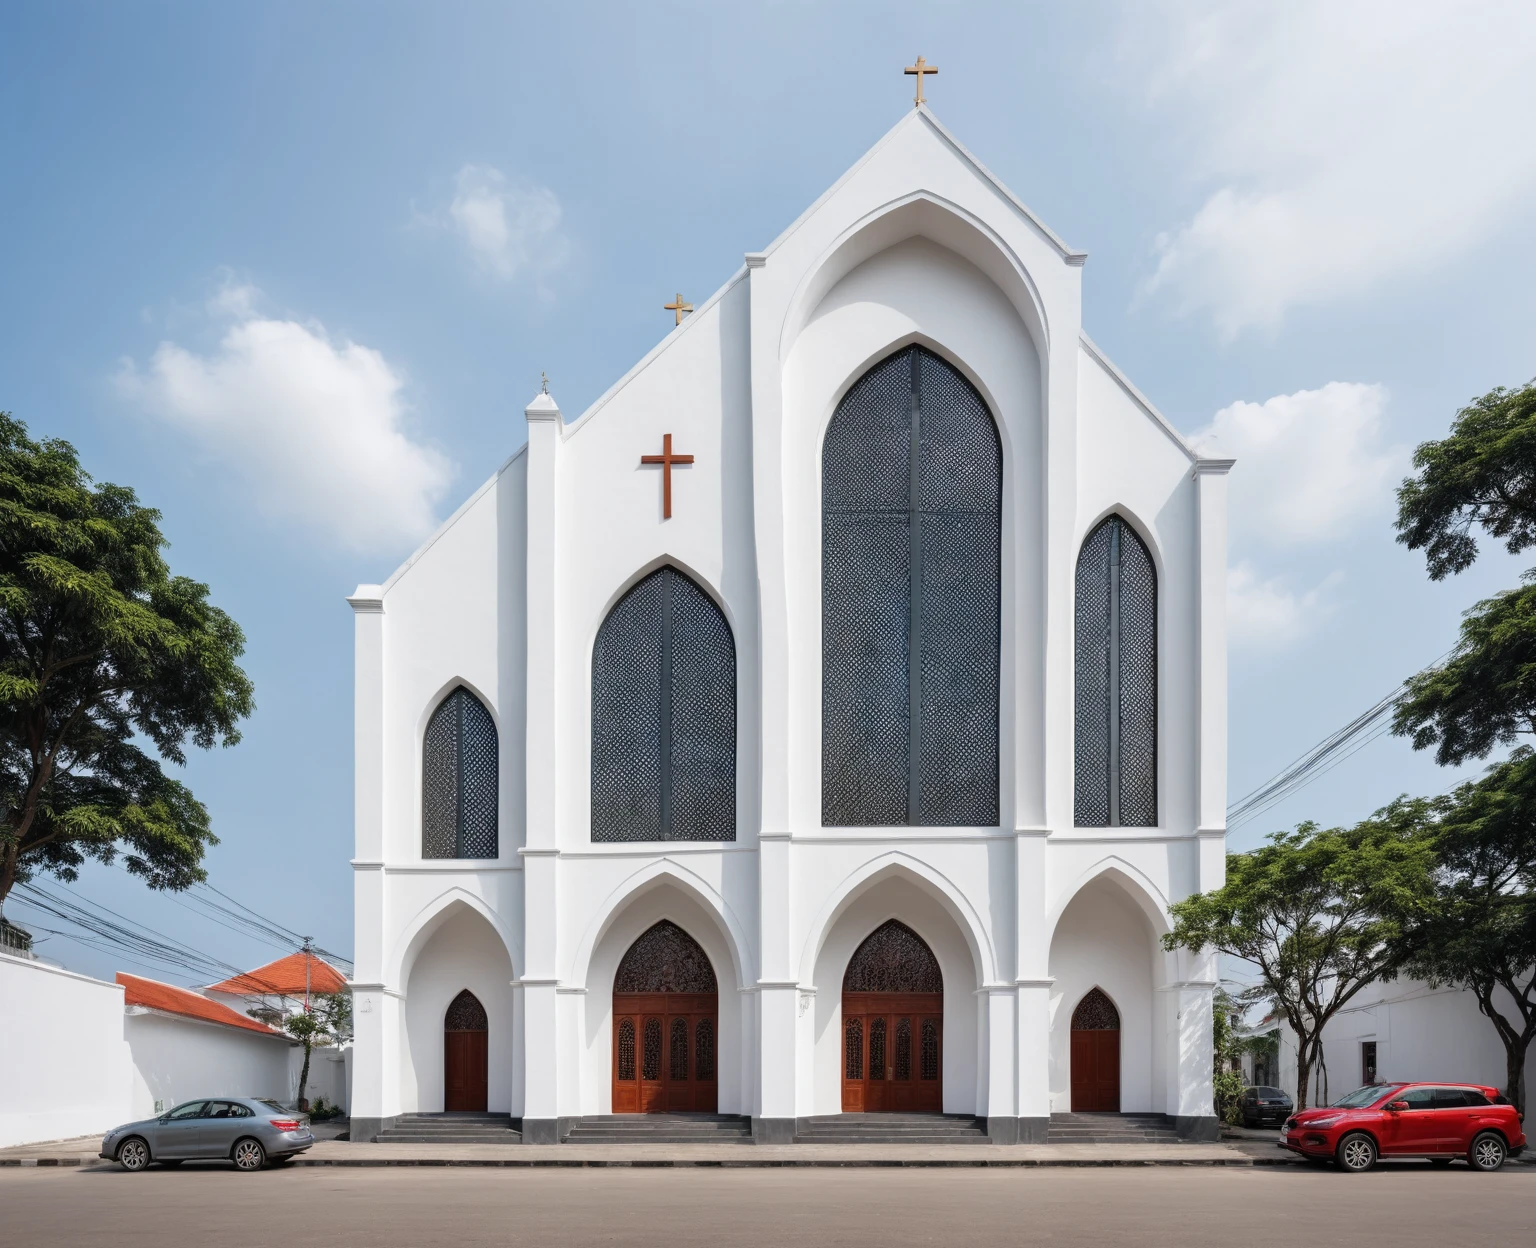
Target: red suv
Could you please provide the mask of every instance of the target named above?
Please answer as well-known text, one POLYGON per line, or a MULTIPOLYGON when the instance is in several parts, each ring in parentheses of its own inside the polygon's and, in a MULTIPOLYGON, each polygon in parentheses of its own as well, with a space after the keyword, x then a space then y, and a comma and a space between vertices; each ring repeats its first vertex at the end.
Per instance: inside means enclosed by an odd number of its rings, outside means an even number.
POLYGON ((1345 1171, 1362 1172, 1371 1169, 1379 1157, 1424 1157, 1443 1167, 1460 1156, 1476 1170, 1497 1171, 1509 1155, 1520 1155, 1526 1144, 1520 1115, 1495 1089, 1481 1085, 1413 1083, 1388 1083, 1359 1088, 1327 1108, 1307 1109, 1286 1120, 1279 1145, 1314 1160, 1333 1160, 1345 1171))

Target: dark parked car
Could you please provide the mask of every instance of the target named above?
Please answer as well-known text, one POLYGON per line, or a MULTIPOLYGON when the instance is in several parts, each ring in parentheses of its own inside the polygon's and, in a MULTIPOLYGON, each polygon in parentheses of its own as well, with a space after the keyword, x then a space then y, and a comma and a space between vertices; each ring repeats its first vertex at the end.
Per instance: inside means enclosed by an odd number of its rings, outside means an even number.
POLYGON ((1283 1122, 1292 1113, 1293 1103, 1288 1094, 1281 1089, 1267 1086, 1250 1086, 1243 1091, 1239 1103, 1243 1127, 1254 1127, 1283 1122))
POLYGON ((1391 1083, 1361 1087, 1328 1107, 1304 1110, 1286 1121, 1280 1145, 1318 1162, 1332 1159, 1345 1171, 1362 1172, 1371 1169, 1379 1157, 1427 1158, 1441 1166, 1461 1157, 1478 1171, 1497 1171, 1511 1155, 1518 1156, 1527 1144, 1520 1115, 1494 1087, 1461 1084, 1391 1083))
POLYGON ((99 1156, 116 1161, 126 1170, 141 1171, 153 1162, 173 1166, 190 1159, 229 1159, 242 1171, 257 1171, 270 1161, 284 1160, 308 1149, 314 1143, 308 1115, 285 1109, 275 1101, 250 1098, 191 1100, 157 1117, 115 1128, 104 1137, 99 1156))

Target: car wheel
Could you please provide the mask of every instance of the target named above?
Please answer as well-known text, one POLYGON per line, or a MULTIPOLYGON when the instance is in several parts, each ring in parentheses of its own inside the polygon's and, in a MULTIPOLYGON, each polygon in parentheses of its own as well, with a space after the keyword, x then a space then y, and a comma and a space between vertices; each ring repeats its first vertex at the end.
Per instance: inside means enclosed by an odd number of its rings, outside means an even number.
POLYGON ((1485 1172, 1493 1172, 1499 1170, 1504 1164, 1507 1154, 1507 1148, 1503 1139, 1493 1132, 1485 1132, 1474 1139, 1467 1159, 1474 1169, 1485 1172))
POLYGON ((1377 1149, 1373 1140, 1367 1135, 1357 1132, 1344 1137, 1337 1148, 1336 1159, 1340 1168, 1352 1173, 1362 1173, 1368 1171, 1375 1165, 1377 1158, 1377 1149))
POLYGON ((151 1156, 147 1143, 139 1137, 131 1137, 118 1148, 117 1161, 126 1171, 135 1172, 144 1170, 150 1164, 151 1156))
POLYGON ((1435 1157, 1430 1159, 1431 1165, 1438 1168, 1444 1168, 1450 1166, 1452 1158, 1435 1157))
POLYGON ((260 1143, 256 1139, 246 1138, 237 1142, 231 1155, 237 1169, 248 1172, 259 1171, 266 1163, 266 1154, 260 1143))

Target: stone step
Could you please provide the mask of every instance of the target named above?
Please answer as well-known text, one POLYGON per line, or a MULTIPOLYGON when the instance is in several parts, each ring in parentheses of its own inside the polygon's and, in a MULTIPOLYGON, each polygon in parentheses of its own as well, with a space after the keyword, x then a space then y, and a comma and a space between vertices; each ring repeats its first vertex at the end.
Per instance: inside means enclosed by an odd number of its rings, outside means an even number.
POLYGON ((519 1132, 504 1131, 496 1135, 484 1135, 473 1133, 445 1134, 422 1134, 407 1132, 385 1132, 375 1137, 377 1143, 430 1144, 453 1144, 506 1145, 519 1144, 523 1141, 519 1132))

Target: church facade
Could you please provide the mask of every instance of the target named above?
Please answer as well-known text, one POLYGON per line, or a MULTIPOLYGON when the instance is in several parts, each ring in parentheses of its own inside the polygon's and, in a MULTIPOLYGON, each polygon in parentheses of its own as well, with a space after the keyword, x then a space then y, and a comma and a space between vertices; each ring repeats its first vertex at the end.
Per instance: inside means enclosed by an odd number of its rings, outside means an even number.
POLYGON ((588 411, 568 422, 547 392, 526 407, 527 441, 387 583, 355 592, 356 948, 353 1139, 367 1139, 402 1114, 451 1110, 510 1112, 528 1142, 556 1142, 583 1116, 671 1110, 743 1115, 757 1141, 788 1142, 811 1117, 889 1111, 976 1115, 994 1142, 1043 1141, 1050 1114, 1075 1110, 1164 1113, 1190 1138, 1212 1137, 1210 1033, 1215 958, 1162 950, 1170 903, 1222 882, 1226 793, 1225 461, 1201 457, 1082 333, 1082 262, 921 107, 915 108, 771 246, 756 253, 588 411))

